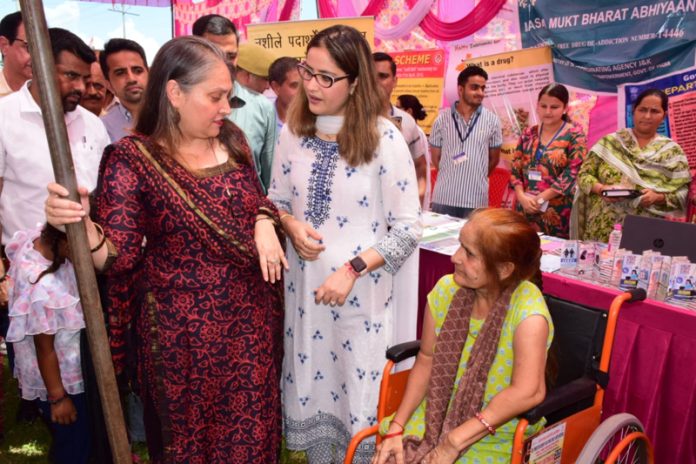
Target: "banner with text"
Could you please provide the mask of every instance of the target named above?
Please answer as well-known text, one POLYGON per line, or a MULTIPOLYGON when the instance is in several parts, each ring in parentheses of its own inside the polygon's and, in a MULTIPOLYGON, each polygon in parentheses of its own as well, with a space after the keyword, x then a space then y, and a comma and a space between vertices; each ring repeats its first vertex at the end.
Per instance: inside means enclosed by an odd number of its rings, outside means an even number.
MULTIPOLYGON (((482 104, 497 114, 501 122, 503 141, 501 149, 501 158, 510 161, 515 150, 521 131, 528 125, 536 124, 536 101, 539 90, 546 85, 553 81, 551 51, 547 46, 487 56, 465 61, 448 70, 448 79, 454 79, 455 83, 459 72, 467 66, 477 65, 485 69, 489 76, 486 86, 486 96, 482 104)), ((458 98, 447 95, 452 103, 458 98)))
POLYGON ((652 79, 673 71, 693 66, 696 47, 696 0, 618 0, 611 2, 604 0, 587 0, 583 2, 562 2, 519 0, 520 27, 523 47, 527 48, 542 45, 553 46, 554 75, 558 82, 596 91, 615 92, 616 86, 628 81, 652 79))
POLYGON ((396 104, 397 96, 408 94, 416 96, 424 107, 427 114, 425 119, 417 122, 426 134, 430 133, 431 126, 437 115, 442 99, 444 75, 445 71, 445 50, 424 50, 418 51, 394 52, 390 54, 397 65, 397 72, 398 82, 392 94, 392 103, 396 104))
POLYGON ((638 95, 646 89, 655 88, 663 90, 668 96, 668 114, 658 132, 671 138, 680 145, 686 154, 692 170, 696 169, 696 66, 691 68, 656 79, 622 85, 619 87, 618 100, 619 127, 633 127, 633 102, 638 95))
POLYGON ((341 24, 351 26, 361 32, 372 48, 374 43, 374 21, 372 17, 345 18, 268 23, 248 25, 247 30, 247 39, 269 50, 275 55, 279 57, 285 56, 297 58, 301 60, 305 58, 307 45, 318 32, 333 25, 341 24))

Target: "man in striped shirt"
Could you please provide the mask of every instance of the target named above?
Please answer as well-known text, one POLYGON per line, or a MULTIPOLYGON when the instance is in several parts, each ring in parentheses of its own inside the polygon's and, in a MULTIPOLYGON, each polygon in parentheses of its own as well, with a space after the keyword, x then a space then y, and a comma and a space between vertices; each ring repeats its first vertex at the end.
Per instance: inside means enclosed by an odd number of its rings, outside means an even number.
POLYGON ((482 106, 488 74, 479 66, 469 66, 459 74, 457 87, 459 99, 451 107, 441 111, 433 125, 429 140, 433 165, 439 169, 433 197, 432 211, 465 219, 475 208, 488 206, 488 176, 498 164, 502 137, 500 121, 495 114, 482 106))

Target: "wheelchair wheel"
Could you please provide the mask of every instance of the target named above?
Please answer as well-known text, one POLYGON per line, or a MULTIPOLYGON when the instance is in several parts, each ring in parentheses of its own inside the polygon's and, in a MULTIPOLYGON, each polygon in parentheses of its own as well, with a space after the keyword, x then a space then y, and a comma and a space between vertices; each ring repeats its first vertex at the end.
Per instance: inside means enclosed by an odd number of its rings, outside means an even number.
POLYGON ((627 413, 623 413, 614 415, 603 421, 590 437, 577 459, 576 464, 612 464, 616 463, 647 464, 652 464, 653 460, 652 449, 649 439, 644 433, 642 423, 634 416, 627 413))

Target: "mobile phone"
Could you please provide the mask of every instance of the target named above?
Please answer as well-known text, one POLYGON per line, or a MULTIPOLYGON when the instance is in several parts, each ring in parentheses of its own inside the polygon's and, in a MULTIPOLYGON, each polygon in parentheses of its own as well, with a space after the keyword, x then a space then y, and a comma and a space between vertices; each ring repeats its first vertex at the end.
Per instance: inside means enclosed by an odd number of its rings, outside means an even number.
POLYGON ((635 198, 643 194, 640 191, 632 189, 609 189, 601 191, 602 197, 615 198, 619 198, 630 199, 635 198))

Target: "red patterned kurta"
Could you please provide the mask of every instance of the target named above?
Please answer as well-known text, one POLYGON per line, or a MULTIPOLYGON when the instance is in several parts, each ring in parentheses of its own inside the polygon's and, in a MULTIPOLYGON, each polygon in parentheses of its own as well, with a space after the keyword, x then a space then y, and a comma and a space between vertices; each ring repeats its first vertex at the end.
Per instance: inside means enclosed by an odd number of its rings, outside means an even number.
MULTIPOLYGON (((119 253, 108 273, 109 325, 117 371, 123 367, 126 349, 125 334, 131 319, 135 327, 138 377, 145 408, 149 448, 153 462, 202 463, 276 463, 280 441, 280 404, 279 383, 282 354, 282 285, 263 282, 254 242, 255 215, 262 210, 275 215, 275 208, 262 195, 254 169, 250 164, 222 165, 191 174, 145 138, 127 137, 105 149, 96 196, 96 217, 119 253), (138 140, 177 186, 172 186, 136 146, 138 140), (134 301, 128 305, 122 304, 132 297, 134 301), (137 278, 129 277, 138 269, 137 278), (144 237, 147 243, 141 252, 144 237)), ((242 133, 235 129, 236 143, 245 145, 242 133)))
MULTIPOLYGON (((560 195, 550 200, 546 211, 535 215, 526 215, 527 219, 540 231, 548 235, 567 238, 569 234, 569 224, 575 186, 578 172, 586 155, 586 138, 579 126, 568 123, 546 147, 540 145, 539 126, 528 127, 522 134, 512 161, 511 184, 513 189, 520 184, 528 194, 536 195, 550 188, 560 195), (531 179, 529 173, 530 169, 540 172, 541 180, 531 179)), ((524 214, 521 206, 518 202, 517 209, 524 214)))

